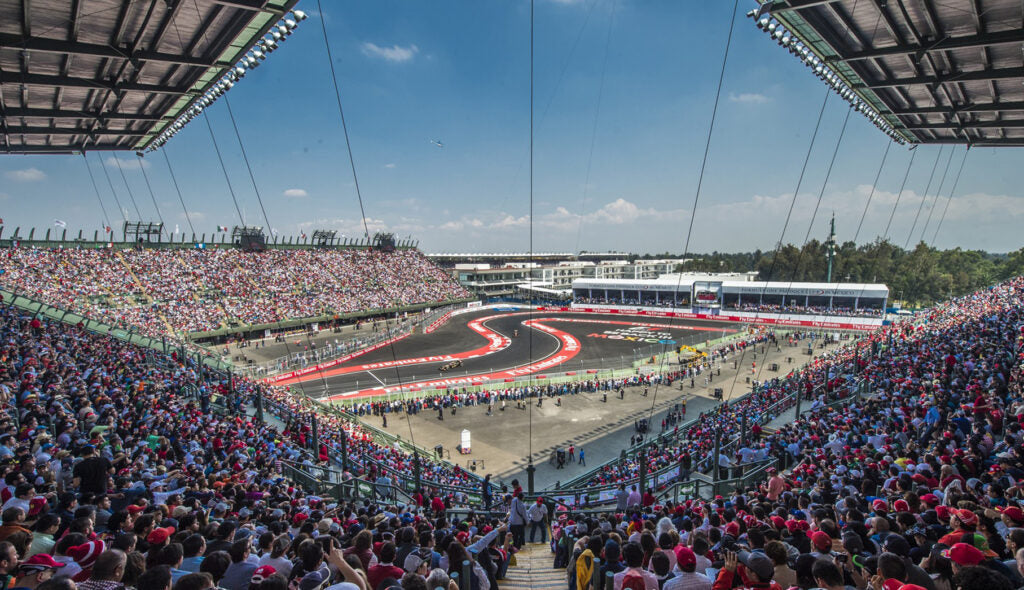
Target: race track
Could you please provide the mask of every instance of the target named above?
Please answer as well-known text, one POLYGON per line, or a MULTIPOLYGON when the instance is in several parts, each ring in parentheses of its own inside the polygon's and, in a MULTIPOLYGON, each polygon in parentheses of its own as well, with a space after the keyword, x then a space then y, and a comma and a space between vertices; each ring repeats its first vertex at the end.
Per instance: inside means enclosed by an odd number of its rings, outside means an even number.
POLYGON ((455 316, 431 334, 414 334, 335 366, 280 380, 279 384, 290 385, 313 397, 338 401, 399 392, 423 395, 450 386, 481 384, 505 387, 517 380, 575 373, 580 376, 606 369, 627 367, 636 358, 683 345, 693 345, 732 334, 742 329, 742 324, 633 315, 514 310, 498 308, 470 312, 455 316), (461 366, 443 373, 440 368, 456 359, 461 360, 461 366))

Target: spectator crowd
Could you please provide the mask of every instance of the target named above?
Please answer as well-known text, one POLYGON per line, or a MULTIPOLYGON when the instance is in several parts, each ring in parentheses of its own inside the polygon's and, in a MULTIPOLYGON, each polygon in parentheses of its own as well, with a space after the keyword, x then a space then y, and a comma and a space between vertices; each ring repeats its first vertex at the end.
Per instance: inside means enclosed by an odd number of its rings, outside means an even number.
POLYGON ((0 256, 0 285, 48 304, 85 314, 122 328, 138 328, 150 335, 165 335, 170 327, 175 333, 208 331, 240 323, 250 325, 430 302, 442 302, 469 296, 453 279, 416 250, 400 250, 389 253, 372 250, 301 249, 248 252, 233 248, 187 249, 98 249, 34 248, 6 248, 0 256))
MULTIPOLYGON (((610 575, 616 588, 728 590, 732 589, 1009 590, 1024 587, 1024 493, 1024 280, 1019 278, 934 308, 920 323, 890 325, 859 344, 861 351, 844 350, 820 361, 788 388, 806 394, 808 384, 824 385, 829 400, 846 397, 847 405, 814 404, 808 412, 772 432, 753 431, 751 445, 781 460, 764 480, 719 497, 660 503, 654 494, 623 489, 617 494, 615 510, 555 513, 555 567, 566 567, 570 588, 581 590, 610 575), (868 396, 851 397, 841 378, 852 366, 872 384, 868 396)), ((786 379, 769 384, 765 391, 785 391, 786 379)), ((673 449, 669 461, 680 460, 673 449)))

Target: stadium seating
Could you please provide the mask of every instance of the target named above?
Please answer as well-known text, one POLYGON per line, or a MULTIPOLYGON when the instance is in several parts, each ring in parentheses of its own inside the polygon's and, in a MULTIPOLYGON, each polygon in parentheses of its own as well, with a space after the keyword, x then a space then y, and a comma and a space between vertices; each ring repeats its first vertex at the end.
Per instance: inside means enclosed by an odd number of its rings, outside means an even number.
POLYGON ((133 249, 11 248, 0 259, 0 285, 49 304, 84 313, 123 328, 137 327, 149 335, 209 331, 239 323, 248 325, 271 324, 280 321, 464 298, 470 294, 416 250, 403 250, 387 253, 370 250, 272 250, 250 254, 234 248, 192 249, 133 249))

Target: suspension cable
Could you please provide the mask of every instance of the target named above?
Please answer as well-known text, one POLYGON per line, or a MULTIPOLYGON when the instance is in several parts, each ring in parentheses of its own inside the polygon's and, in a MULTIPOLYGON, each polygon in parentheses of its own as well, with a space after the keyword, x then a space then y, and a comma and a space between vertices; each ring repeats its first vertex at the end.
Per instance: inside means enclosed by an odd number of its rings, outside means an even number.
POLYGON ((244 216, 238 202, 236 194, 231 184, 229 176, 216 140, 215 135, 206 110, 203 110, 203 117, 205 122, 219 162, 228 187, 229 192, 240 220, 244 227, 245 221, 244 216))
POLYGON ((369 234, 365 211, 360 189, 350 140, 340 94, 340 90, 338 82, 326 27, 326 22, 321 0, 316 0, 319 12, 321 25, 331 76, 347 150, 355 189, 357 195, 365 237, 369 240, 369 234))
POLYGON ((936 196, 932 204, 929 208, 929 212, 919 238, 919 242, 923 242, 925 239, 925 235, 931 219, 938 202, 939 197, 944 186, 950 168, 950 164, 955 153, 956 146, 954 145, 951 149, 938 188, 936 192, 936 196))
POLYGON ((952 201, 962 173, 967 156, 970 150, 969 144, 968 147, 965 151, 953 185, 945 207, 935 230, 932 240, 932 245, 934 245, 947 212, 952 201))
POLYGON ((612 6, 607 31, 599 85, 591 132, 591 138, 586 169, 577 230, 576 248, 578 252, 582 234, 583 222, 587 202, 592 165, 602 101, 612 32, 615 19, 615 13, 617 5, 617 0, 612 0, 612 6))
POLYGON ((858 238, 876 190, 882 171, 887 160, 888 154, 893 143, 891 140, 886 142, 886 148, 883 154, 882 160, 880 164, 873 183, 870 192, 855 233, 853 240, 854 244, 856 244, 858 238))
MULTIPOLYGON (((691 212, 682 258, 684 261, 688 253, 690 244, 704 176, 719 105, 724 82, 724 78, 732 41, 738 8, 738 0, 734 0, 718 81, 708 130, 691 212)), ((653 415, 656 405, 661 382, 655 384, 650 408, 648 414, 648 426, 652 425, 653 415)), ((668 343, 663 343, 659 371, 663 373, 667 358, 668 343)), ((682 272, 677 279, 675 291, 678 292, 682 281, 682 272)), ((670 331, 675 322, 676 318, 674 315, 669 321, 670 331)))
POLYGON ((136 211, 139 220, 142 221, 142 216, 131 188, 124 173, 119 157, 114 156, 114 159, 123 181, 131 201, 136 211))
POLYGON ((224 100, 234 132, 238 141, 242 157, 252 184, 253 189, 269 232, 273 233, 273 229, 262 200, 261 196, 252 168, 248 159, 246 150, 243 142, 227 96, 225 94, 224 100))
POLYGON ((110 220, 101 197, 100 193, 85 152, 83 150, 82 154, 94 191, 99 202, 104 222, 104 229, 110 227, 111 227, 110 220))
MULTIPOLYGON (((123 220, 127 222, 127 210, 122 206, 115 190, 109 174, 103 161, 100 160, 101 169, 104 173, 110 189, 117 205, 119 212, 122 216, 123 220)), ((96 158, 100 158, 98 154, 96 158)))
MULTIPOLYGON (((140 155, 139 163, 139 167, 142 173, 148 191, 150 195, 159 220, 162 226, 165 223, 156 200, 155 195, 145 170, 145 162, 140 155)), ((170 235, 170 229, 166 232, 170 235)))
POLYGON ((915 146, 910 149, 912 154, 909 162, 895 202, 884 232, 882 235, 885 240, 889 234, 889 231, 904 190, 915 158, 917 153, 916 146, 915 146))
POLYGON ((918 221, 932 183, 945 145, 940 145, 932 170, 918 209, 904 245, 904 250, 907 250, 918 221))
POLYGON ((190 214, 184 202, 182 193, 179 186, 168 156, 166 144, 159 150, 163 153, 167 167, 169 172, 186 220, 192 233, 193 241, 195 238, 196 233, 192 222, 190 214))

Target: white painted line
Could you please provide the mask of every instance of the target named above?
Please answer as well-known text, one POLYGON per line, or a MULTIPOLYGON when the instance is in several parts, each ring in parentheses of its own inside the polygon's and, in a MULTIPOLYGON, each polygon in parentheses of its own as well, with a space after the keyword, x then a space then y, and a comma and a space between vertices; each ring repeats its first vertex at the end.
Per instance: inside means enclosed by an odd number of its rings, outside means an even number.
POLYGON ((373 371, 366 371, 367 373, 368 374, 380 383, 380 385, 384 386, 386 384, 382 381, 371 372, 373 371))

